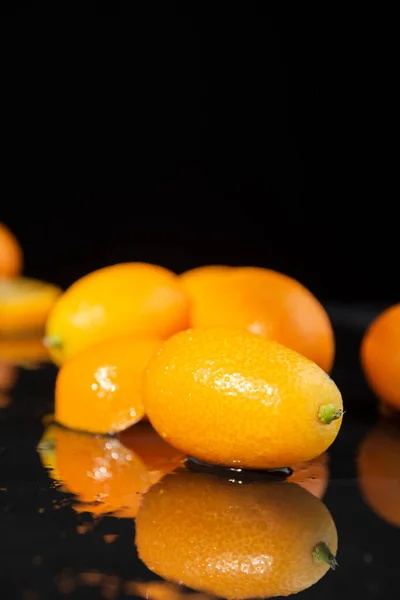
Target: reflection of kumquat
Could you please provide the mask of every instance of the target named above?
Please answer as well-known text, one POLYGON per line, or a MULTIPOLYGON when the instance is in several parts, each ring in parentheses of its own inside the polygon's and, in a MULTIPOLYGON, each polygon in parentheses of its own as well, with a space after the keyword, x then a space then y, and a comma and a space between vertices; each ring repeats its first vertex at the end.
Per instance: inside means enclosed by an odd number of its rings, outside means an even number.
POLYGON ((57 286, 38 280, 22 277, 10 279, 0 279, 0 335, 15 336, 38 334, 42 335, 48 314, 56 299, 60 295, 61 291, 57 286))
POLYGON ((257 482, 241 484, 204 473, 191 473, 183 470, 166 476, 144 495, 136 520, 136 543, 139 556, 150 570, 167 580, 183 584, 194 589, 229 599, 260 598, 293 594, 305 589, 317 582, 330 568, 336 567, 337 535, 335 525, 328 510, 320 500, 296 484, 284 482, 277 483, 257 482))
POLYGON ((75 495, 77 499, 74 509, 79 512, 88 512, 98 515, 110 513, 116 516, 134 518, 139 507, 140 497, 150 486, 150 482, 146 467, 132 451, 126 448, 116 438, 98 437, 71 431, 52 424, 37 447, 44 466, 50 469, 50 474, 56 481, 61 483, 64 490, 75 495))
POLYGON ((18 376, 18 369, 13 365, 5 363, 0 362, 0 390, 5 391, 11 390, 14 386, 18 376))
POLYGON ((376 318, 365 332, 361 347, 361 360, 365 376, 370 386, 379 399, 395 408, 400 410, 400 303, 387 309, 376 318))
POLYGON ((243 328, 279 342, 312 360, 327 372, 331 370, 334 357, 335 346, 333 330, 328 315, 321 304, 310 291, 297 281, 281 273, 266 269, 253 267, 236 267, 208 266, 191 270, 181 275, 181 279, 192 299, 191 320, 191 327, 197 328, 212 327, 232 327, 243 328))
POLYGON ((366 436, 360 446, 358 454, 358 480, 362 495, 366 503, 378 516, 394 526, 400 527, 400 427, 392 421, 382 419, 366 436))
POLYGON ((183 464, 185 457, 183 453, 166 443, 151 426, 149 422, 143 421, 122 432, 119 437, 124 446, 132 450, 142 461, 145 465, 153 484, 158 481, 165 475, 183 464))
POLYGON ((189 320, 189 300, 177 275, 159 266, 142 263, 125 263, 104 268, 93 272, 76 281, 58 300, 50 314, 46 328, 46 342, 56 363, 60 364, 77 352, 98 342, 125 334, 133 336, 167 338, 174 333, 187 327, 189 320))
POLYGON ((14 277, 21 274, 23 259, 22 250, 19 243, 14 235, 6 225, 0 222, 0 277, 14 277))
POLYGON ((146 600, 215 600, 215 597, 205 594, 185 591, 184 587, 170 582, 160 581, 147 581, 143 582, 130 582, 128 585, 129 591, 131 595, 135 595, 146 600))
POLYGON ((334 442, 342 421, 342 400, 339 390, 327 374, 314 363, 292 350, 260 336, 241 330, 217 329, 194 329, 179 333, 167 340, 150 360, 144 376, 143 393, 145 411, 154 427, 165 440, 186 454, 208 463, 249 468, 278 468, 309 460, 323 453, 334 442))
POLYGON ((327 451, 321 455, 310 461, 298 463, 291 466, 293 473, 287 480, 298 484, 320 499, 322 499, 326 492, 329 480, 329 457, 327 451))
POLYGON ((55 392, 55 421, 72 429, 95 433, 114 433, 126 428, 140 420, 144 414, 142 395, 142 376, 149 359, 159 347, 161 342, 154 339, 140 339, 124 336, 99 343, 76 354, 64 363, 58 373, 55 392))
POLYGON ((53 415, 47 415, 44 419, 45 429, 37 448, 42 464, 49 472, 49 474, 56 485, 62 489, 61 477, 56 468, 56 442, 60 428, 53 424, 53 415))
POLYGON ((9 395, 8 390, 5 391, 0 389, 0 408, 7 408, 12 402, 12 398, 10 394, 9 395))

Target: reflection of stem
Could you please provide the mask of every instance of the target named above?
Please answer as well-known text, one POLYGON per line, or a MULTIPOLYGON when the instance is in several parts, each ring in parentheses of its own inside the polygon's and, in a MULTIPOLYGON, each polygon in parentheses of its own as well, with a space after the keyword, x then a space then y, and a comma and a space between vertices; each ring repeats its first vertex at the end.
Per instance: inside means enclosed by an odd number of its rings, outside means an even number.
POLYGON ((314 562, 322 562, 328 564, 331 569, 334 570, 337 568, 338 564, 335 557, 330 550, 326 543, 320 542, 314 549, 312 554, 314 562))
POLYGON ((333 404, 328 404, 326 405, 322 405, 319 410, 318 415, 319 420, 324 424, 329 424, 333 421, 342 417, 343 413, 341 409, 336 408, 333 404))

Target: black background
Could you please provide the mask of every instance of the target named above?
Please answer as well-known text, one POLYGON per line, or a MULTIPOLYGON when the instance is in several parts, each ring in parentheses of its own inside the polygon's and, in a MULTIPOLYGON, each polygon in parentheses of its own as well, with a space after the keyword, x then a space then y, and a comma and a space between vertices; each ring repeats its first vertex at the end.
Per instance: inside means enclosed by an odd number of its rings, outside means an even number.
POLYGON ((321 300, 388 304, 398 301, 398 227, 395 215, 397 185, 391 147, 396 138, 390 64, 390 37, 374 20, 376 16, 294 12, 277 17, 265 13, 261 2, 238 7, 201 3, 170 3, 141 7, 135 3, 86 3, 77 17, 61 5, 56 9, 21 1, 13 6, 4 37, 2 192, 0 202, 0 216, 17 234, 25 250, 26 274, 47 279, 65 286, 92 269, 120 261, 139 260, 162 264, 179 272, 204 263, 253 264, 279 269, 303 281, 321 300))

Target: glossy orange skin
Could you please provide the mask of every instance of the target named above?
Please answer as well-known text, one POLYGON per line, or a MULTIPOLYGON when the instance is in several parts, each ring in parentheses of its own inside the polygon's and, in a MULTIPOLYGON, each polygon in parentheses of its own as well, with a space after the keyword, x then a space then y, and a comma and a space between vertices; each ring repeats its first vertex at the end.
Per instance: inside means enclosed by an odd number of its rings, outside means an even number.
POLYGON ((143 263, 123 263, 97 270, 76 281, 59 299, 48 318, 46 329, 46 336, 53 359, 57 364, 61 364, 75 353, 98 342, 122 335, 128 334, 139 337, 148 336, 164 339, 188 326, 190 301, 177 275, 159 266, 143 263))
POLYGON ((310 461, 295 464, 291 466, 293 472, 287 481, 296 483, 311 493, 318 498, 322 500, 326 492, 329 481, 329 457, 327 451, 321 455, 310 461))
POLYGON ((362 495, 366 503, 380 518, 394 526, 400 527, 400 427, 390 420, 383 419, 366 435, 359 448, 357 464, 358 468, 358 480, 362 495))
POLYGON ((61 289, 54 285, 39 280, 22 277, 18 277, 11 279, 0 279, 0 335, 7 336, 13 336, 42 335, 47 317, 49 312, 57 298, 61 293, 61 289))
POLYGON ((151 356, 159 349, 161 342, 155 339, 137 339, 128 335, 101 342, 78 353, 63 364, 57 375, 55 391, 55 421, 69 428, 98 434, 118 432, 129 427, 143 418, 144 412, 142 397, 142 380, 143 372, 151 356))
POLYGON ((380 400, 400 410, 400 303, 388 308, 373 321, 366 331, 361 346, 361 360, 364 373, 369 385, 380 400))
POLYGON ((99 437, 71 431, 52 424, 46 431, 38 447, 39 454, 45 467, 50 469, 49 474, 56 482, 62 485, 63 490, 76 495, 74 509, 78 512, 89 512, 97 516, 111 513, 115 516, 130 518, 135 518, 139 507, 141 494, 147 491, 150 485, 147 469, 139 458, 130 450, 126 448, 115 438, 99 437))
POLYGON ((248 468, 277 468, 312 459, 321 454, 333 443, 341 424, 341 417, 326 426, 318 419, 320 406, 332 404, 342 410, 342 400, 339 390, 327 374, 314 363, 297 353, 275 342, 245 331, 218 328, 205 330, 194 329, 179 333, 167 340, 149 362, 143 381, 143 395, 145 411, 152 425, 166 441, 187 454, 209 463, 248 468))
POLYGON ((152 482, 155 483, 168 473, 179 467, 184 463, 185 455, 162 439, 148 421, 141 421, 132 427, 121 432, 119 438, 122 444, 133 451, 142 461, 145 465, 147 469, 152 482))
POLYGON ((6 225, 0 222, 0 277, 14 277, 21 274, 23 266, 23 257, 22 250, 18 241, 14 235, 6 225))
POLYGON ((325 542, 335 556, 337 549, 337 532, 329 511, 321 501, 296 484, 284 482, 278 483, 255 482, 241 485, 212 475, 184 471, 168 475, 150 489, 143 498, 136 520, 136 543, 139 556, 149 569, 167 580, 182 583, 194 589, 229 599, 260 598, 289 595, 308 588, 319 580, 328 570, 328 564, 313 562, 312 551, 321 542, 325 542))
POLYGON ((295 350, 316 363, 328 373, 331 369, 334 361, 335 343, 333 330, 328 316, 322 305, 309 290, 296 280, 276 271, 254 267, 235 267, 208 266, 192 270, 181 275, 181 279, 192 300, 191 327, 240 327, 274 340, 295 350))

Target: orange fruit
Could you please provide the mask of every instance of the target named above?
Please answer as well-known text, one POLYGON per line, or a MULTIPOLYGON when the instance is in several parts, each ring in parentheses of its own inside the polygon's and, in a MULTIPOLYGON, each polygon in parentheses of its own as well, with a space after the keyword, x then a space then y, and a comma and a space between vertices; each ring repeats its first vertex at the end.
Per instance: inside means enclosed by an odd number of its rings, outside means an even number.
POLYGON ((149 488, 150 483, 146 468, 138 457, 130 450, 125 448, 116 438, 98 437, 71 431, 52 424, 46 431, 37 448, 44 466, 49 469, 50 476, 58 483, 62 484, 62 489, 76 496, 74 507, 77 512, 90 512, 96 515, 111 513, 115 516, 131 518, 135 518, 140 502, 140 495, 149 488))
POLYGON ((363 440, 359 448, 357 464, 358 468, 358 480, 362 495, 367 505, 382 519, 395 526, 400 527, 400 427, 391 420, 383 419, 371 430, 363 440))
POLYGON ((162 267, 143 263, 125 263, 104 268, 91 273, 76 281, 59 299, 52 310, 47 323, 46 332, 47 343, 53 358, 59 364, 77 352, 97 342, 115 337, 122 334, 129 334, 141 337, 150 336, 165 339, 174 333, 187 327, 189 322, 189 300, 177 275, 162 267))
POLYGON ((288 477, 288 481, 296 483, 320 499, 324 497, 328 486, 329 478, 329 458, 328 453, 324 452, 323 454, 310 461, 302 462, 291 466, 293 473, 288 477))
POLYGON ((212 308, 208 302, 214 286, 223 287, 229 276, 238 271, 239 268, 226 265, 205 265, 186 271, 179 276, 192 299, 191 312, 191 321, 199 317, 198 313, 208 305, 209 310, 212 308))
POLYGON ((191 270, 181 275, 181 279, 192 300, 191 327, 197 328, 214 327, 234 327, 243 328, 279 342, 297 351, 316 363, 327 372, 331 370, 334 358, 335 346, 333 330, 328 316, 324 308, 311 292, 295 279, 275 271, 256 267, 233 267, 210 266, 191 270))
POLYGON ((34 366, 49 361, 50 357, 48 351, 41 338, 8 338, 0 338, 0 359, 3 363, 21 366, 34 366))
POLYGON ((0 335, 15 336, 19 336, 36 334, 42 334, 48 314, 57 297, 60 295, 61 291, 57 286, 38 280, 24 277, 9 279, 0 279, 0 335))
POLYGON ((165 579, 181 583, 194 589, 229 599, 258 598, 293 594, 309 587, 319 580, 331 566, 336 567, 337 532, 329 511, 321 501, 296 484, 284 482, 276 483, 258 481, 242 484, 208 474, 183 471, 167 476, 149 490, 143 498, 136 520, 136 543, 139 556, 148 568, 165 579))
POLYGON ((365 376, 370 386, 379 399, 400 410, 400 303, 386 309, 373 321, 366 331, 361 346, 361 361, 365 376))
POLYGON ((21 273, 23 264, 23 256, 21 247, 15 236, 5 224, 0 222, 0 277, 15 277, 21 273))
POLYGON ((204 330, 198 329, 186 330, 170 338, 150 360, 143 380, 143 394, 145 411, 153 426, 166 441, 188 455, 209 463, 248 468, 277 468, 312 459, 324 452, 334 441, 341 425, 342 403, 340 392, 329 376, 314 363, 296 352, 275 342, 245 331, 217 328, 204 330))
POLYGON ((101 342, 78 353, 63 364, 57 375, 55 391, 55 421, 71 429, 101 434, 121 431, 142 419, 144 412, 142 397, 142 380, 143 372, 150 358, 158 349, 161 342, 155 339, 137 339, 130 336, 125 336, 101 342))
POLYGON ((185 455, 162 439, 149 422, 143 421, 120 433, 119 439, 124 446, 130 449, 140 458, 147 468, 152 484, 158 481, 165 475, 171 471, 179 467, 184 463, 185 455))

